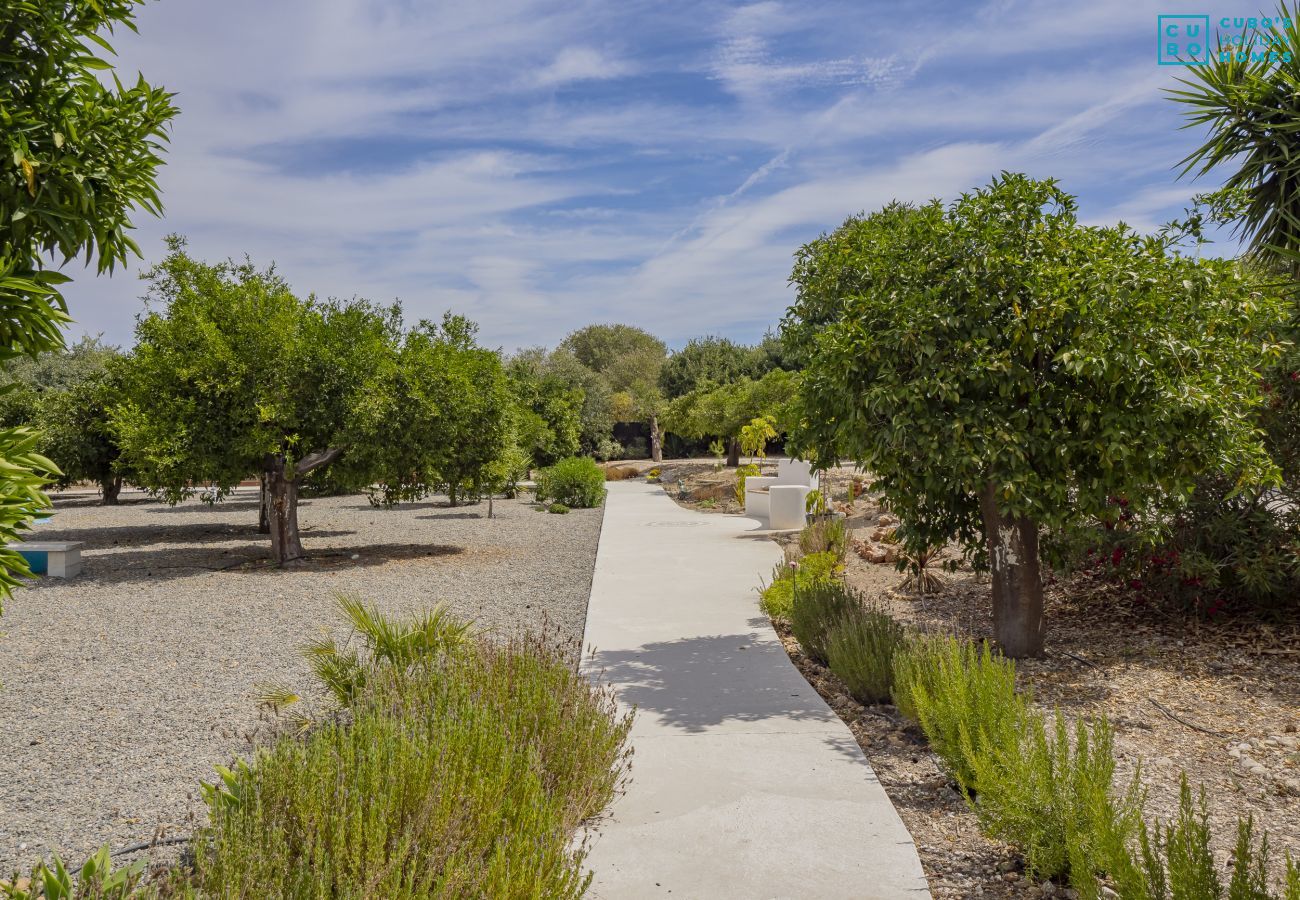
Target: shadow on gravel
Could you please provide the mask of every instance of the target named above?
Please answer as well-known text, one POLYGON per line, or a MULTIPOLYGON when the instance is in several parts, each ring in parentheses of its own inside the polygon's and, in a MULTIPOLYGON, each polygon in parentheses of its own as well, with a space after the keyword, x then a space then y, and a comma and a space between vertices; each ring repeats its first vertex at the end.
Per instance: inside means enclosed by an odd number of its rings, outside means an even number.
MULTIPOLYGON (((32 540, 80 541, 85 543, 84 550, 96 550, 117 547, 129 548, 160 544, 203 544, 245 540, 269 544, 269 535, 259 534, 255 522, 244 525, 194 524, 159 524, 139 526, 110 526, 94 528, 60 528, 44 527, 30 534, 32 540)), ((302 529, 304 540, 353 535, 356 531, 302 529)))
POLYGON ((833 721, 832 717, 815 697, 815 691, 797 672, 790 668, 782 645, 772 642, 757 643, 756 633, 701 637, 647 644, 635 650, 597 651, 590 666, 618 687, 620 700, 661 717, 664 723, 688 732, 697 732, 728 721, 753 722, 771 719, 833 721), (789 678, 772 677, 773 668, 780 673, 788 669, 789 678))
MULTIPOLYGON (((255 573, 277 577, 300 573, 341 572, 353 569, 379 566, 398 561, 433 560, 463 554, 466 548, 449 545, 423 544, 377 544, 336 548, 311 546, 311 534, 303 534, 308 558, 279 567, 269 558, 267 544, 225 549, 218 552, 194 547, 169 548, 154 550, 123 550, 82 557, 83 569, 72 583, 116 584, 192 577, 210 572, 219 572, 237 579, 239 575, 255 573)), ((56 588, 68 583, 60 579, 37 579, 29 584, 29 589, 56 588)))
POLYGON ((450 520, 487 519, 486 511, 481 513, 475 512, 446 512, 439 514, 417 516, 418 519, 433 520, 450 520))

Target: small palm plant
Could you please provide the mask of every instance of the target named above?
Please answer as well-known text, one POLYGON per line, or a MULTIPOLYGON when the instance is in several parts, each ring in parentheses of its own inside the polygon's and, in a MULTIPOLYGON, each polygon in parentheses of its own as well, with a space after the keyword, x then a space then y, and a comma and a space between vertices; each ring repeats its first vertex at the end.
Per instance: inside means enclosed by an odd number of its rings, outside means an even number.
MULTIPOLYGON (((453 619, 441 605, 405 621, 396 621, 384 615, 376 606, 351 595, 339 594, 337 604, 360 643, 360 649, 352 644, 352 637, 341 646, 332 636, 313 641, 301 649, 317 679, 330 695, 332 709, 337 710, 349 708, 365 688, 372 674, 381 668, 402 671, 424 662, 432 661, 459 648, 471 635, 471 626, 453 619)), ((257 700, 279 713, 300 701, 299 694, 283 686, 271 685, 263 688, 257 700)), ((304 729, 314 721, 310 716, 300 715, 296 719, 304 729)))

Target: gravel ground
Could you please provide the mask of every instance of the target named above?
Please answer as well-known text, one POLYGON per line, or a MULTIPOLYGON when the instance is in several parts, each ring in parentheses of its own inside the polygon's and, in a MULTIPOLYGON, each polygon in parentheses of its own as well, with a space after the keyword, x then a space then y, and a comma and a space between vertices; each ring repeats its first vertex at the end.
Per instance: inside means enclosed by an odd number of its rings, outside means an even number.
POLYGON ((175 507, 133 498, 120 507, 100 507, 88 498, 56 499, 54 520, 38 529, 39 539, 84 541, 82 575, 71 580, 45 579, 8 601, 0 628, 0 875, 56 849, 73 865, 105 842, 115 849, 159 835, 185 836, 204 811, 196 785, 275 726, 256 706, 257 687, 270 682, 306 688, 308 672, 295 650, 306 641, 339 626, 333 598, 337 592, 355 592, 398 614, 442 603, 496 635, 549 624, 576 651, 581 639, 603 509, 550 515, 520 501, 496 501, 494 520, 486 518, 487 504, 450 509, 444 501, 407 504, 393 510, 373 510, 362 495, 301 501, 300 518, 309 562, 283 571, 266 564, 270 539, 256 533, 256 492, 210 507, 192 501, 175 507))

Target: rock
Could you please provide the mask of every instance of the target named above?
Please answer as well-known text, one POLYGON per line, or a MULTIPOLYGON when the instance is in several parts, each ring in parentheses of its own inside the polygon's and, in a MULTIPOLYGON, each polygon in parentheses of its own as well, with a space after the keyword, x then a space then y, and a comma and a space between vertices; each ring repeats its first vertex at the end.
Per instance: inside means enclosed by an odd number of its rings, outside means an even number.
POLYGON ((1100 891, 1100 896, 1104 898, 1118 898, 1119 896, 1114 890, 1106 886, 1101 886, 1100 891))
POLYGON ((1013 872, 1008 872, 1002 875, 1002 880, 1006 882, 1012 882, 1017 881, 1019 877, 1017 873, 1013 872))
POLYGON ((1044 896, 1054 896, 1057 891, 1057 887, 1052 881, 1048 880, 1048 881, 1043 882, 1039 889, 1040 893, 1044 896))
POLYGON ((1078 891, 1072 888, 1068 888, 1063 891, 1063 896, 1069 900, 1078 900, 1079 896, 1080 896, 1078 891))
POLYGON ((1258 763, 1248 769, 1249 774, 1257 776, 1263 776, 1268 774, 1267 768, 1258 763))
POLYGON ((1228 754, 1231 758, 1236 759, 1240 759, 1242 754, 1238 748, 1234 747, 1228 750, 1228 754))

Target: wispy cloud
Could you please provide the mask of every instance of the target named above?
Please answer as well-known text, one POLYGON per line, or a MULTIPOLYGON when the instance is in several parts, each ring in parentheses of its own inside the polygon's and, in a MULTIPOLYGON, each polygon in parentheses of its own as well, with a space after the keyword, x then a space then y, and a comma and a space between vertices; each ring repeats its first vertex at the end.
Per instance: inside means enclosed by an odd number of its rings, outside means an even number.
MULTIPOLYGON (((199 255, 274 261, 303 293, 402 300, 412 319, 454 308, 482 322, 484 339, 509 347, 553 342, 589 320, 626 320, 678 342, 706 330, 752 340, 778 319, 789 298, 787 279, 793 250, 852 213, 896 199, 951 198, 1005 167, 1061 177, 1091 220, 1123 219, 1150 228, 1179 211, 1193 186, 1177 184, 1172 166, 1192 140, 1159 90, 1170 78, 1154 66, 1155 9, 1119 0, 1069 6, 1043 0, 1004 0, 966 9, 845 0, 628 4, 584 0, 482 0, 473 4, 422 4, 399 0, 281 1, 227 0, 218 16, 190 3, 142 6, 139 35, 121 38, 122 64, 178 91, 181 110, 163 182, 168 218, 140 221, 140 242, 153 255, 166 231, 186 232, 199 255)), ((131 273, 109 279, 79 272, 69 295, 80 328, 127 344, 140 290, 131 273)))

